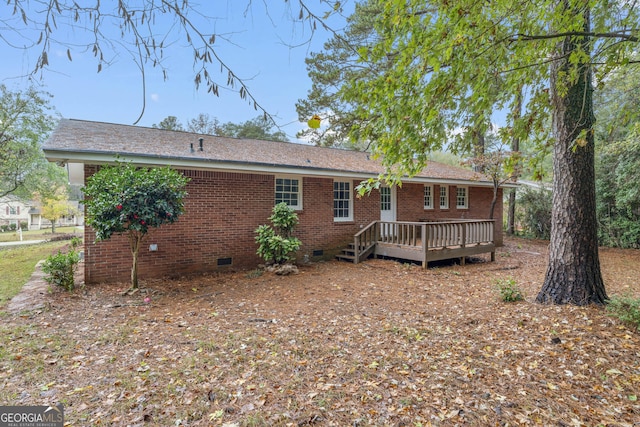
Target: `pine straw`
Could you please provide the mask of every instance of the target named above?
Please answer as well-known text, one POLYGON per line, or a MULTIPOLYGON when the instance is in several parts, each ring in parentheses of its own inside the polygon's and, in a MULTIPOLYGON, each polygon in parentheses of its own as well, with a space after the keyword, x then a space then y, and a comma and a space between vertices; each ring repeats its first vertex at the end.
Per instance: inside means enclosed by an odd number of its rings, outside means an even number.
MULTIPOLYGON (((632 426, 640 420, 640 335, 597 307, 543 306, 533 302, 544 278, 546 243, 510 239, 492 263, 479 259, 465 266, 443 265, 427 269, 385 260, 371 260, 359 265, 331 262, 301 266, 300 274, 286 277, 252 272, 226 273, 188 279, 146 281, 142 292, 132 297, 119 295, 126 284, 93 285, 71 295, 59 292, 47 295, 48 310, 3 318, 0 369, 0 403, 24 405, 64 402, 66 420, 73 425, 374 426, 408 426, 577 425, 632 426), (500 301, 495 281, 513 277, 526 296, 525 302, 507 303, 500 301)), ((601 259, 609 295, 626 293, 639 297, 640 252, 603 249, 601 259)))

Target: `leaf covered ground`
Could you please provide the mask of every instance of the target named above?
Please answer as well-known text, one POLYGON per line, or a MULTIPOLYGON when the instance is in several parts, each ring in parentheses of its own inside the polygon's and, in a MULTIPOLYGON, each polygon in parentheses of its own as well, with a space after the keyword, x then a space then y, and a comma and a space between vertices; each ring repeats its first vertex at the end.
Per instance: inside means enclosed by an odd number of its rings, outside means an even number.
MULTIPOLYGON (((428 269, 387 260, 371 260, 358 265, 330 261, 300 266, 300 274, 284 277, 257 271, 225 273, 201 277, 143 282, 146 290, 133 296, 120 296, 127 284, 92 285, 71 295, 57 290, 45 296, 46 310, 3 315, 0 331, 0 404, 37 405, 62 402, 69 425, 250 426, 511 426, 520 425, 575 426, 640 426, 640 334, 597 307, 543 306, 533 302, 543 280, 546 264, 546 243, 509 239, 492 263, 480 258, 465 266, 439 265, 428 269), (525 302, 504 303, 496 290, 496 281, 513 279, 525 295, 525 302)), ((608 294, 640 296, 640 251, 601 249, 601 261, 608 294)))

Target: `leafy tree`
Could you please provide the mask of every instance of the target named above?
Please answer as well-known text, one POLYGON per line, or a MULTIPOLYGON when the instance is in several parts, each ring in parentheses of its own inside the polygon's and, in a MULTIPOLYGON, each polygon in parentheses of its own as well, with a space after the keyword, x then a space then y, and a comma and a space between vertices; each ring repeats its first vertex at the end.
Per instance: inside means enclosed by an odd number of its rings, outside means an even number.
POLYGON ((374 78, 353 80, 345 92, 345 98, 355 106, 354 113, 363 118, 376 114, 374 119, 354 125, 352 136, 371 141, 373 156, 381 156, 389 171, 379 178, 395 182, 405 175, 414 175, 424 168, 429 152, 447 145, 453 151, 457 148, 449 139, 460 127, 472 127, 476 121, 501 108, 511 112, 522 99, 522 115, 509 115, 503 135, 527 137, 534 140, 541 152, 553 149, 553 208, 548 269, 537 301, 542 303, 603 304, 608 300, 599 265, 595 203, 593 85, 594 64, 598 64, 596 80, 603 85, 607 73, 619 65, 636 60, 638 13, 635 3, 626 2, 555 0, 532 2, 453 0, 412 0, 393 2, 377 0, 382 9, 376 20, 377 43, 358 50, 366 63, 385 63, 392 56, 393 66, 374 78))
POLYGON ((188 179, 178 172, 168 167, 147 169, 137 168, 129 163, 118 162, 114 165, 102 167, 99 171, 87 179, 84 191, 87 198, 85 202, 86 210, 85 222, 95 230, 97 240, 107 240, 114 234, 127 234, 133 259, 131 277, 132 289, 138 289, 138 254, 142 241, 150 229, 159 227, 164 224, 175 222, 184 210, 183 200, 187 194, 185 189, 188 179))
POLYGON ((183 131, 184 129, 182 125, 179 121, 176 116, 170 115, 163 119, 160 123, 156 124, 152 124, 153 128, 176 131, 183 131))
MULTIPOLYGON (((476 154, 465 162, 472 165, 476 171, 482 171, 483 174, 490 179, 492 183, 493 195, 490 205, 489 214, 489 219, 493 219, 498 196, 498 192, 501 186, 508 182, 514 182, 520 173, 521 161, 519 153, 514 153, 509 150, 491 135, 488 135, 488 138, 482 137, 483 146, 481 152, 473 150, 476 154)), ((474 137, 478 137, 477 133, 474 137)))
POLYGON ((187 130, 190 132, 202 134, 213 135, 220 135, 220 124, 217 118, 211 118, 207 113, 201 113, 195 118, 188 121, 187 130))
POLYGON ((595 135, 597 152, 596 161, 597 210, 599 225, 599 237, 601 245, 631 248, 640 248, 640 198, 636 184, 638 168, 640 164, 640 154, 638 140, 640 133, 640 85, 638 81, 640 68, 636 65, 617 70, 608 77, 606 86, 596 96, 596 115, 597 119, 595 135))
POLYGON ((0 85, 0 197, 14 193, 28 197, 36 184, 42 182, 41 178, 51 172, 40 148, 40 144, 48 135, 55 125, 55 120, 50 114, 53 110, 49 102, 50 94, 38 91, 32 87, 24 91, 11 91, 4 85, 0 85))
POLYGON ((520 192, 519 200, 521 225, 526 235, 541 239, 549 239, 551 231, 552 198, 549 190, 542 185, 539 189, 535 189, 524 187, 520 192))
POLYGON ((599 237, 603 245, 627 248, 640 248, 640 189, 638 185, 638 172, 640 168, 640 122, 630 129, 624 140, 610 143, 600 150, 597 172, 598 200, 599 237))
POLYGON ((288 139, 285 133, 279 130, 274 130, 274 126, 272 122, 259 115, 258 117, 239 124, 228 122, 220 126, 218 135, 237 138, 254 139, 286 142, 288 139))
POLYGON ((305 122, 315 114, 320 114, 323 126, 319 129, 307 128, 296 135, 317 145, 328 146, 338 146, 359 149, 366 149, 367 141, 349 139, 349 133, 355 121, 375 120, 375 111, 370 117, 363 117, 352 114, 353 105, 345 99, 343 91, 346 84, 349 80, 367 79, 380 74, 388 66, 384 63, 363 63, 359 50, 371 45, 378 39, 375 29, 375 21, 382 8, 374 1, 365 1, 355 5, 355 11, 347 20, 347 25, 343 33, 335 35, 325 43, 321 52, 314 52, 305 60, 312 85, 305 99, 300 99, 296 104, 299 120, 305 122))
POLYGON ((69 203, 67 189, 64 187, 58 187, 54 191, 50 192, 43 197, 38 195, 37 198, 41 205, 41 215, 46 219, 50 221, 52 225, 52 233, 55 233, 56 224, 62 217, 74 214, 74 210, 69 203))
POLYGON ((609 143, 623 141, 636 123, 640 122, 640 64, 632 64, 615 70, 606 78, 606 84, 594 93, 594 100, 596 119, 595 136, 597 148, 605 146, 609 143))

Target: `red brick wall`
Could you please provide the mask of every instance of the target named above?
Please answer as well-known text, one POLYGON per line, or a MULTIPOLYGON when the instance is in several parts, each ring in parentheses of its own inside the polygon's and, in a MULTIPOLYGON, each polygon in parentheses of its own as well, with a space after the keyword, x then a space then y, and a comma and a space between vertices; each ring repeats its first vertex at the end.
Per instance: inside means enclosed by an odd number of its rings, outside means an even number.
MULTIPOLYGON (((255 268, 262 260, 256 255, 255 230, 260 224, 267 224, 274 204, 274 176, 270 175, 201 171, 181 171, 191 179, 187 187, 188 195, 185 201, 185 212, 176 223, 150 230, 140 251, 138 275, 140 279, 203 273, 225 268, 255 268), (231 266, 218 266, 218 259, 232 258, 231 266), (149 251, 149 244, 157 244, 158 251, 149 251)), ((294 233, 303 241, 299 256, 313 259, 313 251, 322 250, 325 257, 331 257, 353 239, 353 235, 371 222, 379 219, 380 200, 378 191, 362 198, 354 197, 354 219, 348 222, 334 222, 333 217, 333 178, 304 177, 303 182, 303 211, 297 211, 300 221, 294 233)), ((95 243, 95 234, 90 227, 85 227, 85 279, 87 283, 129 281, 131 268, 131 254, 126 236, 113 236, 110 240, 95 243)), ((398 192, 398 220, 414 221, 433 214, 445 218, 486 218, 488 214, 487 200, 491 200, 491 189, 470 188, 470 209, 463 212, 456 212, 455 208, 445 212, 437 210, 427 212, 423 208, 423 185, 405 184, 398 192)), ((86 166, 85 178, 96 172, 96 166, 86 166)), ((451 206, 455 206, 455 191, 451 191, 451 206)), ((495 212, 501 212, 501 196, 495 212)), ((352 181, 354 188, 359 182, 352 181)))

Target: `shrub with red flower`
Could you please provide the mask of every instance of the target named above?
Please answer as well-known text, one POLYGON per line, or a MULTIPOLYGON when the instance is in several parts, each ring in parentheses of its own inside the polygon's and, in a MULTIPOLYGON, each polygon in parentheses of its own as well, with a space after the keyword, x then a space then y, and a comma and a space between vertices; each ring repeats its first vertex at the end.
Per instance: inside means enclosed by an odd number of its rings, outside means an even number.
POLYGON ((89 178, 84 189, 87 213, 86 223, 96 231, 96 240, 105 240, 110 238, 112 234, 126 233, 130 240, 133 259, 132 274, 132 288, 137 288, 137 261, 139 249, 143 238, 151 228, 161 227, 161 225, 175 222, 184 210, 184 199, 186 195, 186 184, 190 180, 177 171, 169 168, 139 168, 129 163, 117 162, 116 166, 105 166, 89 178), (112 211, 115 205, 116 212, 112 211))

